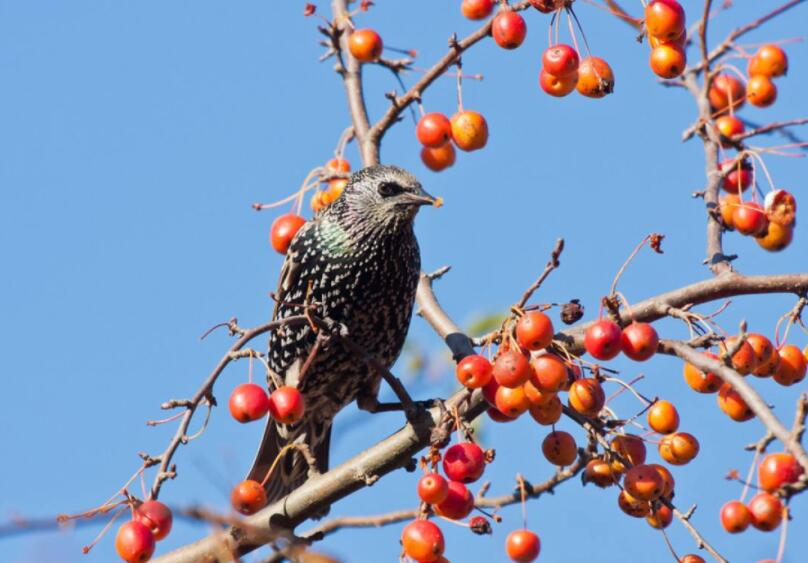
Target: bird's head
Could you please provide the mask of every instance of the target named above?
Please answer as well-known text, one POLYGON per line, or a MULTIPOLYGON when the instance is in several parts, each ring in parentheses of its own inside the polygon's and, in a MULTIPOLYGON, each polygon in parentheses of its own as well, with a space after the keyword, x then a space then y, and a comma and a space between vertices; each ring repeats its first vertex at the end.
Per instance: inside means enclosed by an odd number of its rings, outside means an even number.
POLYGON ((346 214, 381 225, 396 226, 403 226, 411 223, 421 206, 426 205, 441 206, 441 200, 430 195, 423 189, 420 183, 413 175, 399 167, 386 165, 375 165, 359 170, 352 174, 342 195, 331 206, 334 212, 342 215, 346 214))

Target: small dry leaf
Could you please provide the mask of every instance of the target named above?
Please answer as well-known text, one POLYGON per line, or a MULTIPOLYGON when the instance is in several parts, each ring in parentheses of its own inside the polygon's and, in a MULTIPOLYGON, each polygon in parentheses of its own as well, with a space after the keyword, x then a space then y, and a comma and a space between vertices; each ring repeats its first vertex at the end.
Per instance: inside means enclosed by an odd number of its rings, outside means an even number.
POLYGON ((661 247, 662 242, 666 236, 664 234, 652 233, 649 238, 649 245, 652 250, 659 254, 665 253, 664 252, 661 247))

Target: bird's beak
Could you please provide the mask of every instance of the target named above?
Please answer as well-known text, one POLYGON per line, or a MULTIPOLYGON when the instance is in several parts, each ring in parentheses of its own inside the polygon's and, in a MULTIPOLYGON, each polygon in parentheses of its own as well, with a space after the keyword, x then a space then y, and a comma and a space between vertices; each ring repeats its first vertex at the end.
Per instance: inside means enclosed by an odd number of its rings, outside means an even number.
POLYGON ((406 196, 407 202, 417 206, 425 205, 431 205, 437 207, 441 207, 443 203, 443 199, 440 197, 434 197, 422 189, 419 189, 418 193, 407 194, 406 196))

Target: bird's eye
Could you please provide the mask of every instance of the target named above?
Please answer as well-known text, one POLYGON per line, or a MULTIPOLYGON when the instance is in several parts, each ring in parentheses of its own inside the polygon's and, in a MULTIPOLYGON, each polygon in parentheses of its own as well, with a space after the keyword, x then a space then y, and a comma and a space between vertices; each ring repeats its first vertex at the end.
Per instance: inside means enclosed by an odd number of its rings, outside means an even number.
POLYGON ((378 193, 383 197, 390 197, 402 193, 403 190, 401 186, 400 186, 394 182, 381 182, 378 187, 378 193))

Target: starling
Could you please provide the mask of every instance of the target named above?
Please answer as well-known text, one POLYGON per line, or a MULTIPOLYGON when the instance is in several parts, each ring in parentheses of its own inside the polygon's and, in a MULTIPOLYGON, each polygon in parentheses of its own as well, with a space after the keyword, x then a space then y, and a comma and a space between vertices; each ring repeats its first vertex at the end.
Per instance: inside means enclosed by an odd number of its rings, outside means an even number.
MULTIPOLYGON (((352 341, 389 369, 400 354, 409 327, 420 270, 419 247, 413 231, 413 221, 421 205, 437 203, 410 173, 398 167, 375 165, 352 174, 342 195, 303 226, 292 241, 281 271, 274 318, 279 319, 301 314, 301 304, 311 303, 322 318, 345 326, 352 341)), ((357 398, 360 406, 374 404, 381 380, 380 375, 338 341, 328 341, 319 347, 314 359, 301 378, 301 370, 318 336, 308 324, 282 327, 269 333, 268 367, 286 384, 297 387, 304 397, 306 406, 303 420, 293 425, 285 425, 268 418, 264 435, 248 478, 262 482, 282 447, 292 443, 307 443, 321 472, 327 471, 331 428, 334 415, 357 398)), ((266 484, 269 502, 281 498, 299 486, 306 478, 308 466, 297 450, 287 450, 266 484)), ((270 377, 267 383, 271 389, 275 386, 270 377)))

